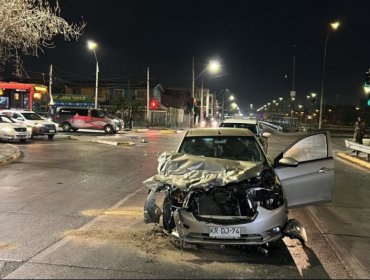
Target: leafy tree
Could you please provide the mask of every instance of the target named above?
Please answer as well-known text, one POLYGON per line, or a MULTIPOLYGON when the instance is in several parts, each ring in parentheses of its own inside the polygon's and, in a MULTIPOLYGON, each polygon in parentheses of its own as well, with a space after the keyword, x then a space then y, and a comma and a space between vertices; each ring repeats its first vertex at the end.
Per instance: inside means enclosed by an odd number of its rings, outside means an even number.
POLYGON ((15 74, 17 77, 22 76, 22 62, 21 55, 25 55, 38 56, 39 51, 43 52, 43 48, 54 48, 53 37, 57 35, 62 35, 67 42, 73 39, 77 40, 82 33, 86 23, 82 22, 78 24, 70 24, 60 16, 60 8, 57 0, 53 8, 47 0, 0 0, 0 67, 8 63, 15 67, 15 74))

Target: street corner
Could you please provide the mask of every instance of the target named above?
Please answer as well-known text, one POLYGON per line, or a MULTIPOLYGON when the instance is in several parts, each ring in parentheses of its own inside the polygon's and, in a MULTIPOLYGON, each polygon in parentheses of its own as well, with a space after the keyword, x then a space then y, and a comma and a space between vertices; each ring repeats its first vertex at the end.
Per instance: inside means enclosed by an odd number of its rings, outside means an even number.
POLYGON ((369 163, 366 159, 366 156, 364 157, 354 155, 356 154, 350 153, 338 152, 337 155, 339 157, 366 168, 370 169, 370 161, 369 163))
POLYGON ((1 146, 0 151, 0 166, 4 166, 12 163, 16 161, 22 157, 22 152, 16 146, 9 144, 5 144, 7 145, 1 146))

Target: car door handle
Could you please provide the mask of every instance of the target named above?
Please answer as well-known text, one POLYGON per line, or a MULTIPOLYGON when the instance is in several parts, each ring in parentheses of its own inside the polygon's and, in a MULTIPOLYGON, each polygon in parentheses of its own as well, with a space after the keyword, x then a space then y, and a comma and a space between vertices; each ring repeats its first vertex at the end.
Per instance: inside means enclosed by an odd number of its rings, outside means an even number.
POLYGON ((318 172, 319 173, 325 173, 329 171, 330 171, 330 169, 326 167, 323 167, 319 169, 318 172))

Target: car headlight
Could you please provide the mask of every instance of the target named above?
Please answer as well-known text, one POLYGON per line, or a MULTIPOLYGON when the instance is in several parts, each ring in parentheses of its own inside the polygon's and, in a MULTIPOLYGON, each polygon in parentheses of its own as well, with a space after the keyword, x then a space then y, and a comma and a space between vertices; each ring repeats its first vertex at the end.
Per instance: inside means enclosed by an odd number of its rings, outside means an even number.
POLYGON ((41 127, 45 127, 43 126, 45 125, 36 123, 35 126, 39 128, 41 127))
POLYGON ((13 129, 9 127, 4 127, 6 128, 3 128, 4 133, 9 133, 13 131, 13 129))
POLYGON ((28 132, 32 133, 32 127, 28 126, 27 129, 28 132))

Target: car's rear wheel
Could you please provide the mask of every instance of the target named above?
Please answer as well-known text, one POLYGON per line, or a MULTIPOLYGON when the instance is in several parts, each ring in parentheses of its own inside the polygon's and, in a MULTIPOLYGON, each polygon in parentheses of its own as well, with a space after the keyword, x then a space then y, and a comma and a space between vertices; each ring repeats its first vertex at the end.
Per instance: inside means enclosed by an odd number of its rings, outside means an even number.
POLYGON ((112 134, 113 132, 113 127, 110 125, 106 125, 104 128, 105 133, 108 134, 112 134))
POLYGON ((62 127, 63 131, 68 132, 71 130, 71 124, 67 122, 65 123, 63 123, 62 127))

